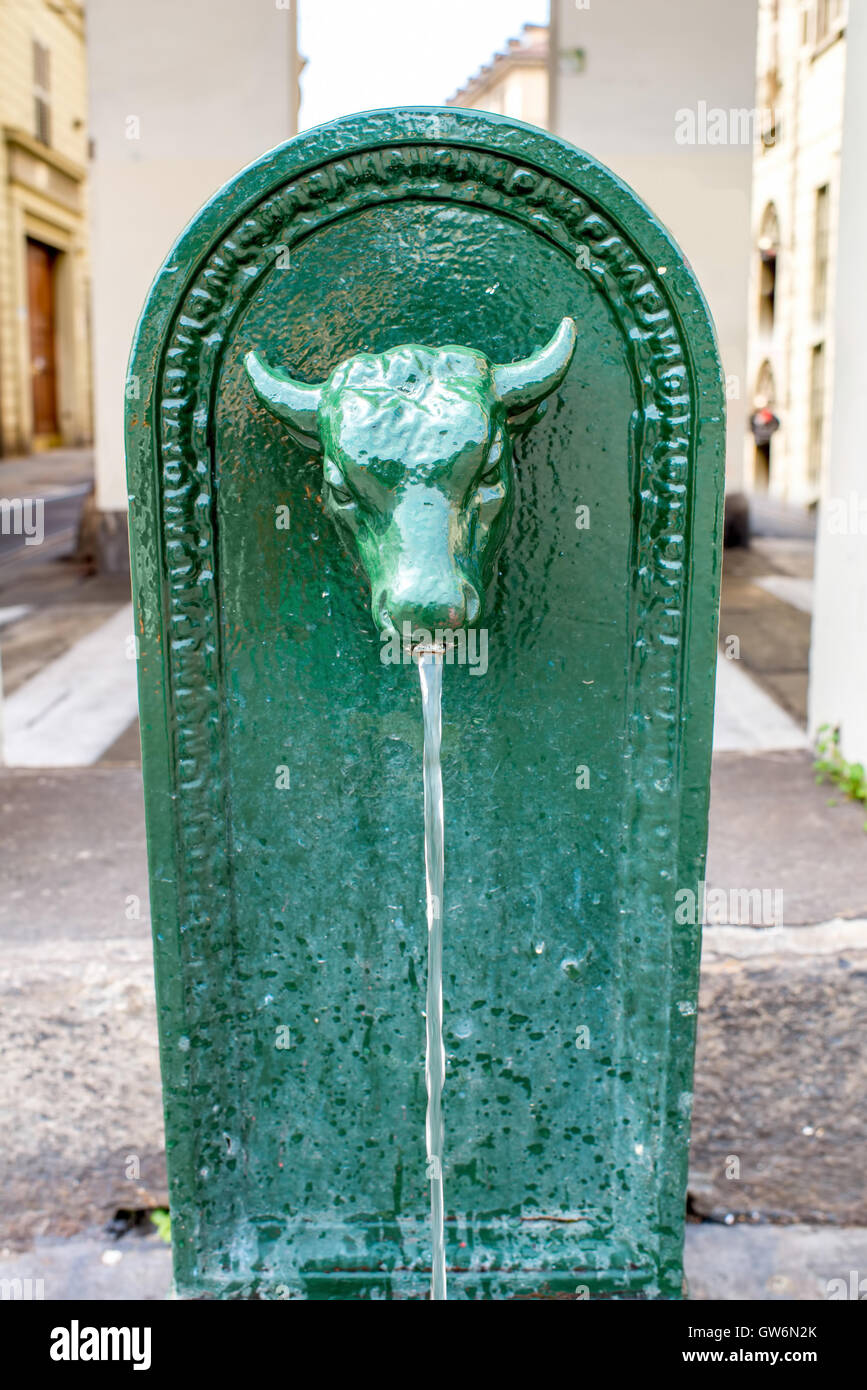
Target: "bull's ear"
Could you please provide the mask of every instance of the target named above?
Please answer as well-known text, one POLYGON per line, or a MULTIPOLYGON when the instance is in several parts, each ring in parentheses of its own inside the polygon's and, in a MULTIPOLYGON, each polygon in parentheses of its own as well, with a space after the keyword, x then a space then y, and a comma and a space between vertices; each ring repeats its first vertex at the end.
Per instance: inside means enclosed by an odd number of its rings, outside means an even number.
POLYGON ((493 366, 494 385, 499 397, 511 412, 519 412, 535 407, 560 385, 570 365, 577 340, 577 330, 573 319, 565 317, 548 344, 518 362, 493 366))
POLYGON ((245 359, 245 367, 258 398, 275 415, 285 423, 296 438, 307 447, 320 448, 318 429, 318 413, 322 398, 323 386, 294 381, 288 374, 266 365, 255 351, 249 351, 245 359))

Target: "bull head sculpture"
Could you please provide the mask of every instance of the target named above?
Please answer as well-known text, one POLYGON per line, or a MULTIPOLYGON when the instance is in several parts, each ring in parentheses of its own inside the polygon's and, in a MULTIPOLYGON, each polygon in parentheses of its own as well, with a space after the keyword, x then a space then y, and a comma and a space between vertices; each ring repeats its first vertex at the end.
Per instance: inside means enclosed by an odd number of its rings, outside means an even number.
POLYGON ((370 583, 372 613, 381 633, 395 636, 407 623, 432 630, 478 626, 483 616, 484 594, 509 523, 514 493, 512 435, 535 421, 543 400, 559 387, 568 369, 577 339, 574 321, 565 317, 548 344, 519 362, 493 365, 484 354, 466 347, 403 345, 378 354, 358 353, 341 362, 322 385, 306 384, 264 363, 255 351, 248 352, 245 366, 260 401, 285 424, 296 439, 322 455, 326 508, 346 538, 352 538, 370 583))

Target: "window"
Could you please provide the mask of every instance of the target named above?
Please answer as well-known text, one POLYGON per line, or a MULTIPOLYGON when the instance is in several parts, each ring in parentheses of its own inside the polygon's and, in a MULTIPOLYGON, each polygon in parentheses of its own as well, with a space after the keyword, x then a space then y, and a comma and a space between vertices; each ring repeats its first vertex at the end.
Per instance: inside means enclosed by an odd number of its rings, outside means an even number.
POLYGON ((32 46, 33 63, 34 127, 37 140, 46 145, 51 145, 50 76, 50 56, 48 48, 35 39, 32 46))
POLYGON ((774 408, 776 401, 776 392, 774 374, 770 362, 766 360, 761 365, 756 382, 755 403, 757 408, 774 408))
POLYGON ((759 331, 770 334, 774 330, 776 292, 778 264, 779 228, 775 205, 769 203, 763 215, 758 243, 760 261, 759 272, 759 331))
POLYGON ((821 478, 824 439, 825 385, 825 354, 824 343, 818 343, 812 348, 810 374, 810 414, 808 472, 808 483, 818 485, 821 478))
POLYGON ((813 285, 813 311, 815 319, 820 322, 824 319, 826 311, 829 263, 829 215, 830 209, 829 186, 824 184, 816 190, 814 216, 814 262, 813 285))
POLYGON ((762 102, 767 111, 763 115, 764 126, 774 127, 776 123, 774 112, 782 85, 780 65, 779 12, 778 0, 772 0, 769 9, 767 40, 765 47, 767 58, 762 84, 762 102), (770 121, 766 120, 769 114, 770 121))
MULTIPOLYGON (((763 137, 766 131, 775 131, 776 121, 776 113, 775 109, 782 89, 782 82, 778 66, 774 62, 766 69, 762 83, 762 92, 763 106, 767 109, 762 113, 763 125, 763 137)), ((771 144, 775 141, 765 138, 765 144, 771 144)))
POLYGON ((832 36, 843 20, 843 5, 842 0, 815 0, 813 20, 813 44, 819 45, 832 36))

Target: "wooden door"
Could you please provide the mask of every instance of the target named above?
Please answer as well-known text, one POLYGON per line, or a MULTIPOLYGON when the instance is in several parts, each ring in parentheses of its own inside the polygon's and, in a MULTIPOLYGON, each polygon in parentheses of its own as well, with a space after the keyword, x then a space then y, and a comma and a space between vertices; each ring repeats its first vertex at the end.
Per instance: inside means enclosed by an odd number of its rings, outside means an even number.
POLYGON ((54 265, 57 253, 54 249, 40 242, 27 239, 29 339, 34 436, 47 441, 58 434, 55 334, 54 265))

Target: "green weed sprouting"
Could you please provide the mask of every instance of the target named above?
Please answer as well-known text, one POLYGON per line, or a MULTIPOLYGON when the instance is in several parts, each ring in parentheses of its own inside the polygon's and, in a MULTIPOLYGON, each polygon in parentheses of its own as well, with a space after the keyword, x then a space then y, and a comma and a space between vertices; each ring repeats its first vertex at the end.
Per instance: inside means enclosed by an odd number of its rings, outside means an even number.
POLYGON ((171 1219, 169 1211, 165 1209, 155 1209, 150 1212, 150 1218, 156 1229, 159 1237, 165 1244, 171 1244, 171 1219))
MULTIPOLYGON (((863 763, 848 763, 839 750, 840 732, 839 727, 832 728, 829 724, 823 724, 818 731, 816 752, 817 756, 814 762, 817 785, 829 780, 849 798, 867 805, 867 777, 863 763)), ((867 832, 867 820, 863 826, 867 832)))

